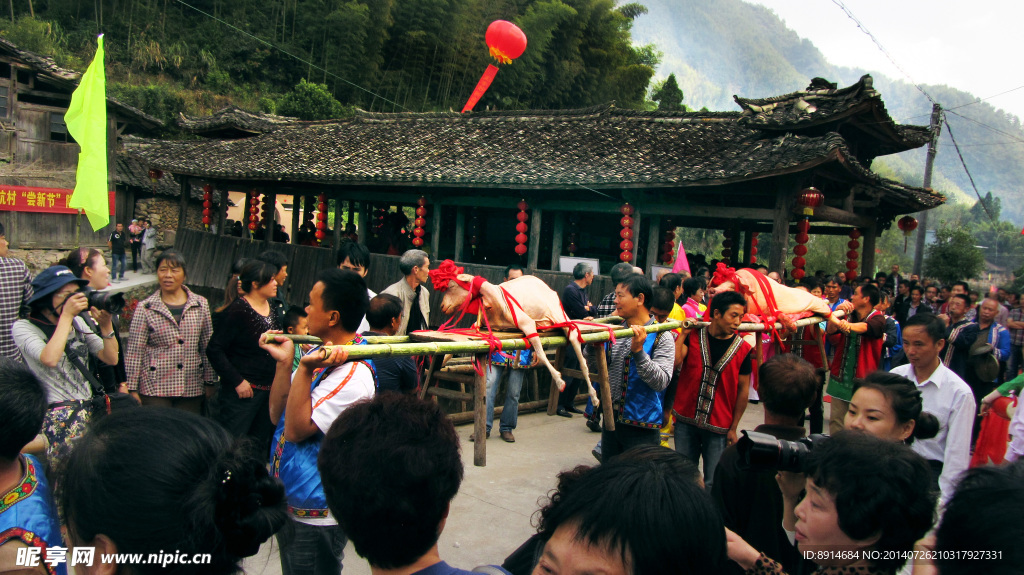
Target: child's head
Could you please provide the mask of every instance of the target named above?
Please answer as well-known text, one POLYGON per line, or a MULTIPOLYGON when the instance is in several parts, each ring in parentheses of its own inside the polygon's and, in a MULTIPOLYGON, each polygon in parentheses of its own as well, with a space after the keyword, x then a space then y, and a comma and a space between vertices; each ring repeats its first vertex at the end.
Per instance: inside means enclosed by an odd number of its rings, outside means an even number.
POLYGON ((47 407, 46 394, 40 382, 25 364, 6 358, 0 358, 0 460, 10 461, 17 458, 22 448, 34 439, 42 427, 47 407))
POLYGON ((285 314, 283 322, 283 330, 285 334, 302 335, 308 335, 308 322, 306 313, 300 306, 291 306, 285 314))

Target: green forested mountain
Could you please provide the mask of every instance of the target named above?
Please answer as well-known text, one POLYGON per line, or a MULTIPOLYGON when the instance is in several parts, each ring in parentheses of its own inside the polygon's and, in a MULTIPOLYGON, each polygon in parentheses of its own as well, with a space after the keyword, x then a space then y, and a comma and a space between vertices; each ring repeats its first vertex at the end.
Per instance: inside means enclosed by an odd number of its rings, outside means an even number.
MULTIPOLYGON (((869 71, 831 65, 811 42, 800 38, 767 8, 737 0, 643 0, 650 13, 637 19, 632 31, 634 42, 655 44, 663 55, 656 75, 663 78, 674 72, 689 107, 717 110, 738 110, 731 96, 759 97, 778 95, 805 88, 812 77, 826 77, 842 86, 854 83, 862 74, 871 73, 890 114, 901 123, 927 124, 932 105, 913 85, 869 71)), ((950 113, 946 116, 982 196, 989 192, 1002 199, 1002 216, 1020 225, 1024 218, 1024 134, 1020 119, 983 102, 954 110, 971 120, 950 113), (979 124, 986 124, 1003 135, 979 124)), ((973 204, 977 199, 946 131, 942 133, 932 185, 955 202, 973 204)), ((924 149, 875 160, 874 170, 911 184, 920 185, 923 175, 924 149)), ((925 85, 925 89, 947 109, 971 103, 979 96, 942 85, 925 85)))

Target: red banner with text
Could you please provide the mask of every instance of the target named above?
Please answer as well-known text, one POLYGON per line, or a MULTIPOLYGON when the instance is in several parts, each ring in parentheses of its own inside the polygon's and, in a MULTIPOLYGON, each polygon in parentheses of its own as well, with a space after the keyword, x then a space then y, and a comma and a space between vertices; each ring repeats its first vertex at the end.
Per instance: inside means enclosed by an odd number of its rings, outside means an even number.
MULTIPOLYGON (((68 214, 76 214, 80 211, 68 206, 74 190, 70 189, 21 186, 10 186, 0 185, 0 211, 33 212, 68 214)), ((109 191, 109 211, 112 216, 115 212, 115 192, 109 191)))

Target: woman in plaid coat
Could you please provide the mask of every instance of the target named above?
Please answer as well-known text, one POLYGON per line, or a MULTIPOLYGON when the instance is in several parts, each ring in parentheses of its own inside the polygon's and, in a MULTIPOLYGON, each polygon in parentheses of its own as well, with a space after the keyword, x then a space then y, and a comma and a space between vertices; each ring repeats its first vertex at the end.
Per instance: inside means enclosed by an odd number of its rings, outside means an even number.
POLYGON ((163 252, 155 261, 160 289, 138 304, 131 324, 126 354, 128 389, 142 404, 178 408, 200 414, 204 398, 212 394, 215 373, 206 355, 206 349, 212 334, 211 316, 207 300, 184 287, 186 276, 185 261, 179 252, 169 250, 163 252))

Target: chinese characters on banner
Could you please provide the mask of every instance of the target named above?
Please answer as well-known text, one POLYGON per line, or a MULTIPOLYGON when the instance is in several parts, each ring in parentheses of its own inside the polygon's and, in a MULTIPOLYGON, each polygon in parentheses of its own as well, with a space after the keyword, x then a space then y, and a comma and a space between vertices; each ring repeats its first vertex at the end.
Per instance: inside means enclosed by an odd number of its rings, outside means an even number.
MULTIPOLYGON (((68 206, 74 189, 50 188, 19 186, 0 186, 0 211, 29 212, 36 212, 66 214, 77 214, 78 210, 68 206)), ((110 214, 114 215, 115 191, 108 192, 110 214)))

